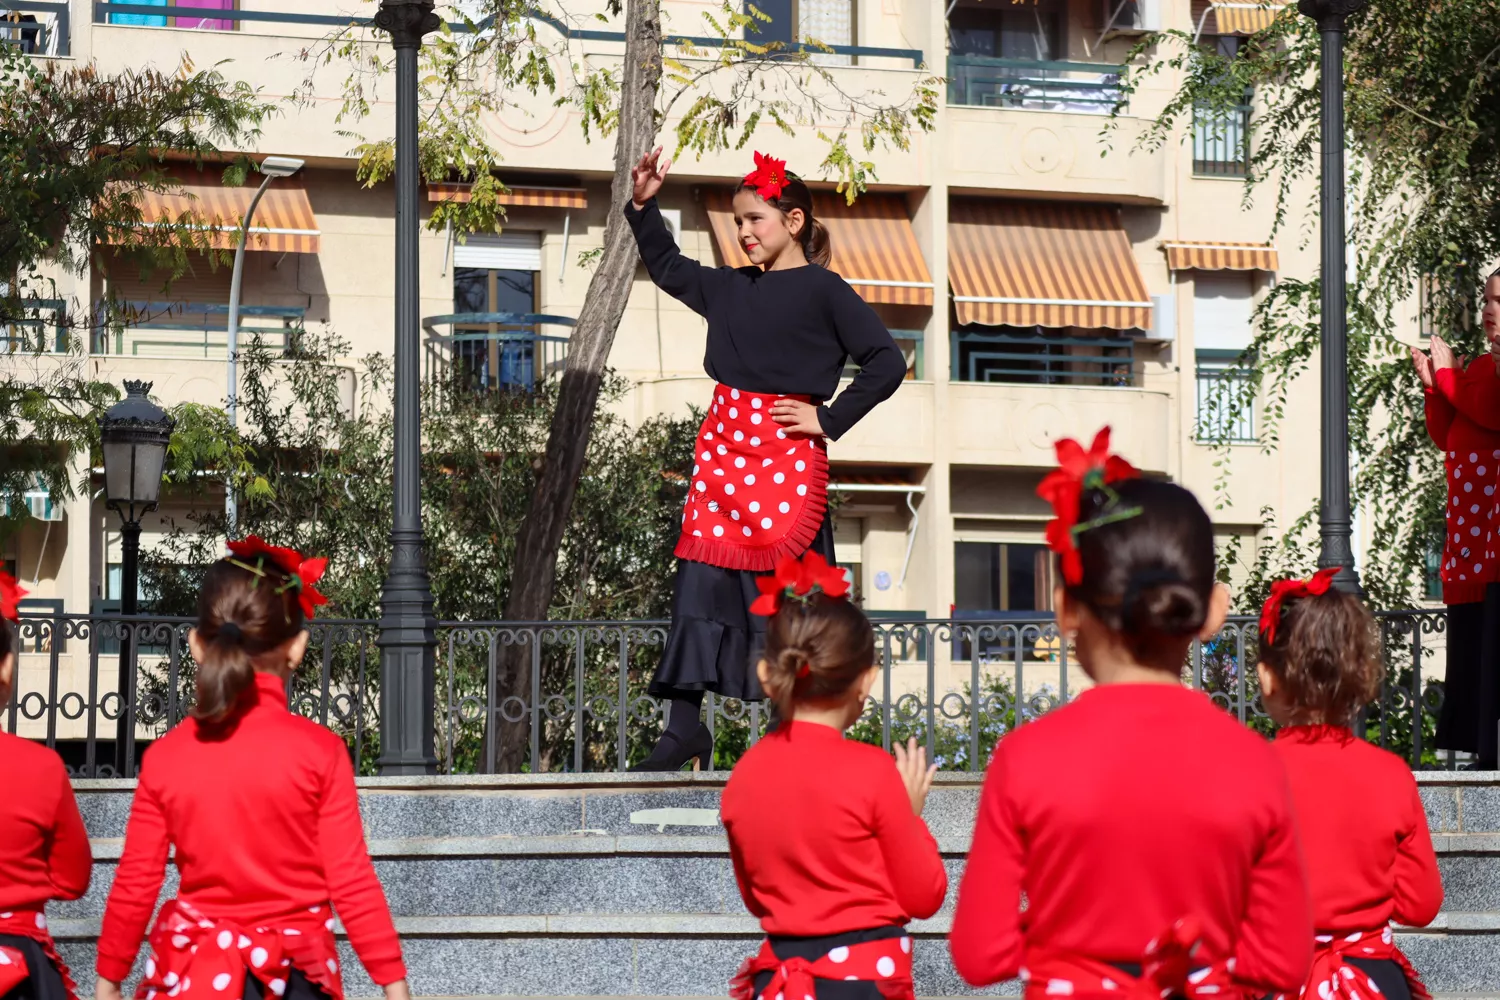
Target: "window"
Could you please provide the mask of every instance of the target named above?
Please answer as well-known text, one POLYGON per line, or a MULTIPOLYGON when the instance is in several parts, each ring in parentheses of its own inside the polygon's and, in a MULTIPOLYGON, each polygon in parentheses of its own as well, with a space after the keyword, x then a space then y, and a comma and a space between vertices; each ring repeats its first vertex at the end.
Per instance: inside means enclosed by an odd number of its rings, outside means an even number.
POLYGON ((1055 0, 1040 0, 1022 5, 982 3, 977 0, 960 0, 948 17, 950 54, 1039 62, 1059 60, 1066 55, 1063 43, 1064 6, 1055 0))
MULTIPOLYGON (((814 41, 831 46, 857 45, 856 6, 855 0, 797 0, 798 16, 797 31, 799 40, 814 41)), ((850 65, 855 61, 850 55, 814 54, 809 57, 815 63, 825 65, 850 65)))
POLYGON ((955 381, 1063 385, 1128 387, 1135 384, 1134 345, 1129 339, 1102 331, 1090 331, 1094 336, 1064 336, 1012 327, 974 327, 961 328, 953 334, 952 355, 955 381))
POLYGON ((1200 443, 1256 443, 1253 387, 1251 383, 1251 370, 1241 363, 1242 355, 1239 351, 1197 351, 1196 382, 1196 413, 1195 436, 1200 443))
POLYGON ((752 43, 762 45, 774 42, 791 43, 796 40, 797 16, 797 0, 747 0, 746 13, 750 14, 749 6, 752 4, 759 13, 770 18, 769 22, 755 17, 755 30, 747 30, 746 36, 752 43))
MULTIPOLYGON (((1193 140, 1194 175, 1240 177, 1248 176, 1250 163, 1250 146, 1248 134, 1253 91, 1247 88, 1239 106, 1226 109, 1201 106, 1195 109, 1193 140)), ((1223 58, 1232 59, 1237 56, 1244 41, 1242 37, 1230 35, 1204 37, 1203 47, 1223 58)))
MULTIPOLYGON (((991 622, 1008 618, 1039 620, 1051 618, 1054 578, 1051 552, 1042 544, 1022 543, 956 542, 955 547, 955 599, 954 618, 991 622)), ((1016 653, 1016 632, 1000 628, 992 635, 977 636, 978 654, 984 660, 1014 660, 1016 653)), ((1022 633, 1021 641, 1028 658, 1044 658, 1048 638, 1037 631, 1022 633)), ((971 635, 959 628, 955 634, 953 656, 961 660, 972 659, 971 635)))
MULTIPOLYGON (((129 0, 134 4, 146 6, 167 8, 175 12, 180 9, 229 11, 236 10, 236 0, 161 0, 129 0)), ((202 30, 234 30, 235 22, 229 19, 197 16, 184 16, 179 14, 170 18, 171 26, 202 30)), ((160 27, 168 26, 169 20, 167 13, 160 15, 132 13, 111 13, 109 15, 109 24, 160 27)))
POLYGON ((476 234, 454 249, 454 313, 459 316, 452 329, 452 363, 465 369, 478 388, 532 388, 549 363, 549 340, 539 337, 529 318, 536 312, 536 299, 541 260, 540 233, 530 232, 508 232, 500 234, 476 234))

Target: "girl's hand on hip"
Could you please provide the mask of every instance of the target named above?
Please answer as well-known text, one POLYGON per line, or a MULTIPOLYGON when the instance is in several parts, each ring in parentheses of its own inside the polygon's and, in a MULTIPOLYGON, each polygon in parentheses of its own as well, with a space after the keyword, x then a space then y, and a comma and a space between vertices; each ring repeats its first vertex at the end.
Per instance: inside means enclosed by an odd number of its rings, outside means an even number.
POLYGON ((786 398, 775 400, 771 407, 770 412, 773 421, 789 433, 797 433, 809 436, 822 437, 824 433, 818 415, 818 407, 808 403, 786 398))
POLYGON ((661 162, 662 146, 644 155, 632 171, 633 193, 632 198, 634 206, 638 209, 642 208, 647 201, 656 196, 663 185, 671 166, 670 162, 661 162))
POLYGON ((101 977, 96 980, 95 1000, 121 1000, 122 996, 120 983, 110 981, 101 977))

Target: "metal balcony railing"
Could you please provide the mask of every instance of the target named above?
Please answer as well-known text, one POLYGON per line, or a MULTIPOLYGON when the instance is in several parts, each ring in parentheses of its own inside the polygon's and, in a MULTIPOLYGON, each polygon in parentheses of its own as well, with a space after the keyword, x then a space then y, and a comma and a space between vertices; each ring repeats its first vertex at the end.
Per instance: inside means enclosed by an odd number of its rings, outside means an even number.
POLYGON ((40 0, 0 0, 0 44, 17 46, 26 54, 43 56, 66 57, 71 56, 71 4, 66 0, 54 0, 47 2, 40 0))
POLYGON ((431 383, 462 379, 478 390, 534 390, 539 381, 560 373, 567 360, 568 338, 539 334, 540 327, 550 325, 572 328, 577 321, 567 317, 539 314, 493 313, 461 313, 424 318, 424 381, 431 383), (452 332, 442 335, 437 328, 447 326, 452 332))
POLYGON ((1246 177, 1250 169, 1250 144, 1248 140, 1251 107, 1240 106, 1225 112, 1220 112, 1201 107, 1195 110, 1193 134, 1193 168, 1196 175, 1209 176, 1246 177))
POLYGON ((952 380, 960 382, 994 382, 1024 384, 1130 387, 1136 383, 1132 342, 1127 337, 1089 338, 1054 336, 1027 336, 966 329, 951 333, 952 380))
MULTIPOLYGON (((164 356, 188 356, 214 359, 227 358, 227 324, 229 308, 227 304, 177 303, 131 301, 119 304, 121 316, 105 320, 102 303, 98 309, 99 321, 95 323, 92 353, 105 355, 164 356)), ((242 347, 257 340, 268 349, 285 353, 294 349, 297 338, 304 332, 306 308, 242 304, 240 308, 239 341, 242 347)))
MULTIPOLYGON (((436 753, 446 774, 493 771, 501 742, 525 748, 522 762, 529 771, 617 771, 644 757, 660 732, 664 706, 645 691, 668 634, 663 621, 607 622, 443 622, 438 627, 436 753), (497 669, 505 650, 519 650, 529 670, 529 692, 502 691, 497 669)), ((1008 613, 1003 619, 897 620, 872 612, 881 677, 851 737, 885 747, 912 736, 921 739, 944 770, 980 771, 999 737, 1069 701, 1083 676, 1050 614, 1008 613)), ((117 777, 114 738, 122 711, 127 713, 126 746, 118 759, 129 777, 143 745, 185 718, 192 705, 194 666, 186 639, 192 622, 179 618, 63 614, 59 601, 45 608, 30 602, 20 610, 18 680, 9 705, 0 705, 0 727, 60 749, 76 777, 117 777), (122 654, 129 691, 118 690, 122 654)), ((1442 683, 1424 679, 1424 668, 1445 646, 1445 611, 1378 612, 1387 672, 1385 690, 1354 727, 1357 733, 1397 753, 1417 768, 1453 768, 1454 755, 1434 753, 1430 740, 1443 699, 1442 683)), ((377 622, 318 620, 310 623, 310 648, 288 691, 293 710, 340 733, 364 772, 374 769, 372 738, 379 725, 377 622)), ((1256 681, 1258 622, 1237 616, 1211 641, 1192 644, 1182 678, 1246 724, 1268 735, 1274 727, 1260 702, 1256 681)), ((764 732, 768 720, 764 706, 708 696, 705 719, 717 738, 716 766, 726 768, 764 732)))
POLYGON ((984 56, 952 54, 948 58, 948 101, 950 105, 1031 109, 1073 113, 1108 114, 1122 103, 1120 80, 1124 67, 1097 63, 1016 60, 984 56))

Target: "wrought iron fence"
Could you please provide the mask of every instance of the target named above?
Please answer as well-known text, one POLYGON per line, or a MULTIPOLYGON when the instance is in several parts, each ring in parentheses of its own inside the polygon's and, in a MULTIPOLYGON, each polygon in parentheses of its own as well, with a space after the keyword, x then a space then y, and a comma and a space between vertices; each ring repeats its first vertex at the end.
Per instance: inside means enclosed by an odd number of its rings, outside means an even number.
MULTIPOLYGON (((621 771, 650 752, 664 721, 664 707, 645 690, 667 637, 667 622, 443 623, 438 629, 436 751, 442 773, 493 771, 506 746, 532 771, 621 771), (525 682, 504 691, 501 667, 507 650, 520 651, 525 682)), ((193 663, 187 643, 188 619, 24 612, 17 631, 21 652, 16 688, 0 712, 0 728, 54 746, 78 777, 132 776, 144 746, 187 716, 193 701, 193 663)), ((943 769, 978 771, 1002 735, 1065 703, 1088 681, 1051 619, 878 621, 877 655, 883 674, 852 737, 884 746, 915 736, 943 769)), ((377 625, 369 620, 312 622, 307 657, 288 685, 292 709, 341 733, 362 773, 375 773, 379 752, 377 625)), ((1389 675, 1381 697, 1359 720, 1358 731, 1421 768, 1453 768, 1456 759, 1431 745, 1443 687, 1432 675, 1445 653, 1446 616, 1440 610, 1379 613, 1389 675)), ((1248 725, 1268 735, 1275 728, 1259 700, 1255 671, 1256 622, 1236 617, 1213 641, 1193 644, 1183 678, 1248 725)), ((708 697, 704 714, 716 741, 715 767, 728 768, 771 722, 764 705, 708 697)))

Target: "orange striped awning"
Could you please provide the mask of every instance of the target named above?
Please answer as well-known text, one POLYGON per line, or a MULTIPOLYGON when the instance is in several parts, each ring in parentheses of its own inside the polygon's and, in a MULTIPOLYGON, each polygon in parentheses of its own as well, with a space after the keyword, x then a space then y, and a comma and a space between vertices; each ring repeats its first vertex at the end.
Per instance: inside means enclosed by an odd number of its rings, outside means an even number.
MULTIPOLYGON (((500 205, 574 209, 587 208, 587 191, 583 188, 524 186, 510 186, 498 195, 497 200, 500 205)), ((433 202, 451 201, 465 203, 471 200, 471 185, 459 183, 436 183, 428 185, 428 201, 433 202)))
POLYGON ((1265 244, 1227 243, 1202 242, 1195 243, 1165 241, 1161 245, 1167 255, 1169 268, 1174 271, 1187 270, 1217 271, 1222 270, 1256 270, 1274 272, 1279 271, 1279 255, 1276 247, 1265 244))
POLYGON ((1151 301, 1116 207, 1073 203, 956 199, 951 203, 949 222, 949 273, 958 324, 970 325, 1065 328, 1151 329, 1151 301))
MULTIPOLYGON (((242 187, 224 187, 216 174, 183 169, 172 171, 180 186, 164 192, 140 191, 136 196, 143 226, 182 225, 209 231, 212 249, 233 250, 238 247, 238 231, 263 178, 253 172, 242 187)), ((295 177, 273 180, 256 208, 246 246, 248 250, 282 253, 319 253, 321 231, 305 190, 295 177)), ((128 229, 117 233, 114 242, 128 242, 128 229)))
POLYGON ((1250 35, 1269 28, 1283 7, 1287 6, 1290 0, 1212 0, 1206 3, 1202 0, 1197 0, 1194 5, 1195 24, 1202 26, 1198 34, 1239 35, 1250 35))
MULTIPOLYGON (((912 228, 904 197, 897 194, 862 194, 851 207, 840 194, 813 193, 813 216, 828 228, 833 254, 831 269, 840 274, 868 303, 931 306, 934 301, 933 282, 912 228)), ((751 263, 739 244, 732 206, 732 193, 726 190, 707 191, 705 199, 710 225, 723 262, 728 266, 741 267, 751 263)))

